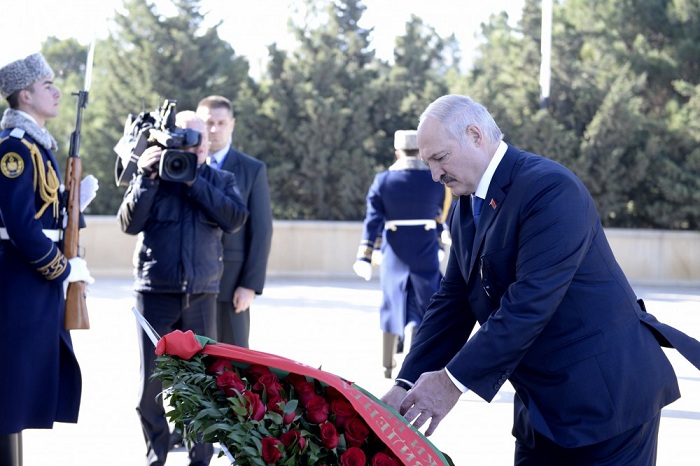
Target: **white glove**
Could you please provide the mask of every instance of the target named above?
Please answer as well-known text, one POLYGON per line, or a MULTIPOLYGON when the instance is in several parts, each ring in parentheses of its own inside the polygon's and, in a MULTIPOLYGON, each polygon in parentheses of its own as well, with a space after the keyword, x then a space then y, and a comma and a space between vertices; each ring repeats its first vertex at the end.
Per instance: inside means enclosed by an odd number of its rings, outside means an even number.
POLYGON ((374 249, 372 253, 371 259, 371 263, 374 265, 380 266, 382 262, 383 256, 382 252, 378 249, 374 249))
POLYGON ((450 232, 446 229, 444 229, 441 234, 441 242, 446 246, 450 246, 452 242, 450 232))
POLYGON ((85 209, 96 196, 96 193, 99 187, 97 178, 90 174, 83 178, 81 182, 80 189, 80 210, 82 213, 85 209))
POLYGON ((440 248, 438 250, 438 259, 439 263, 442 263, 444 259, 446 254, 444 250, 440 248))
POLYGON ((363 260, 356 260, 353 265, 353 269, 356 274, 361 278, 365 279, 367 281, 371 280, 372 272, 372 267, 370 263, 363 260))
POLYGON ((66 280, 66 283, 82 281, 88 284, 92 284, 95 280, 90 274, 85 260, 79 257, 75 257, 68 260, 71 267, 71 270, 66 280))

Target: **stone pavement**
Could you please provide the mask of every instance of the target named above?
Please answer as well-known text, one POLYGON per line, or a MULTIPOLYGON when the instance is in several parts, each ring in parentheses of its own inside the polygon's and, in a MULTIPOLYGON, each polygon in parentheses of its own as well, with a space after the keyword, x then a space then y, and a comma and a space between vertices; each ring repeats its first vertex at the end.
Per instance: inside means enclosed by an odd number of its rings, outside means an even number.
MULTIPOLYGON (((76 353, 83 371, 83 400, 78 424, 56 424, 53 430, 30 430, 24 432, 24 466, 107 466, 144 465, 145 448, 135 409, 139 361, 136 339, 136 324, 131 310, 133 299, 130 279, 99 278, 90 288, 88 296, 91 330, 72 331, 76 353)), ((280 355, 343 376, 380 397, 392 383, 383 377, 378 310, 380 295, 378 281, 295 278, 270 278, 264 294, 253 304, 251 348, 280 355)), ((439 448, 451 456, 457 465, 512 465, 513 438, 510 434, 513 390, 506 384, 490 405, 469 392, 465 394, 429 440, 439 448)), ((700 465, 700 373, 673 350, 667 350, 677 372, 683 397, 665 409, 662 414, 658 466, 700 465)), ((636 287, 638 293, 647 303, 647 308, 662 321, 675 326, 700 340, 700 286, 693 288, 670 288, 636 287)), ((184 466, 188 464, 186 450, 171 452, 167 466, 184 466)), ((226 458, 215 458, 210 464, 217 466, 228 465, 226 458)))

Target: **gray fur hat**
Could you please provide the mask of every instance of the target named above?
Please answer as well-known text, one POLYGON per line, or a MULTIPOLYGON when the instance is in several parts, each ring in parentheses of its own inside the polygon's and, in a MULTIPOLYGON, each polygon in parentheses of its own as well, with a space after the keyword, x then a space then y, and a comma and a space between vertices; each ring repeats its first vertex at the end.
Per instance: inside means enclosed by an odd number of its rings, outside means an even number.
POLYGON ((48 77, 53 80, 54 73, 43 56, 39 53, 34 53, 23 59, 16 60, 0 68, 0 94, 2 98, 6 98, 13 93, 17 91, 25 88, 40 79, 48 77))
POLYGON ((418 150, 417 141, 417 130, 399 130, 395 132, 394 143, 394 148, 397 150, 418 150))

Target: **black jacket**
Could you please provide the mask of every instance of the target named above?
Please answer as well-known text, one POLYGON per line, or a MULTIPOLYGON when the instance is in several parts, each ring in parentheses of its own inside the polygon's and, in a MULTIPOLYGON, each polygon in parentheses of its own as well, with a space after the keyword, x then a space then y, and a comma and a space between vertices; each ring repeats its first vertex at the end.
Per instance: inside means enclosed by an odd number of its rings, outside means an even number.
POLYGON ((240 197, 234 175, 202 165, 192 186, 181 183, 152 179, 138 175, 132 180, 119 209, 118 216, 123 232, 133 235, 140 234, 134 254, 135 291, 143 292, 178 293, 194 294, 203 293, 218 293, 219 283, 223 269, 222 230, 230 234, 241 228, 247 219, 248 211, 240 197))

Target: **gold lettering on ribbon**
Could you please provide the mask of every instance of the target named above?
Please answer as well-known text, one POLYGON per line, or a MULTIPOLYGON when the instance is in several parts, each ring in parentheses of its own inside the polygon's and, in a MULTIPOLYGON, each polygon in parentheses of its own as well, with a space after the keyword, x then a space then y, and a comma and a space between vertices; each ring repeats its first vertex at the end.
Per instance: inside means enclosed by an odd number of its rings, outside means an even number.
POLYGON ((362 402, 361 409, 367 414, 372 423, 378 429, 374 429, 386 444, 397 447, 404 464, 412 466, 439 466, 443 465, 442 461, 438 462, 433 456, 424 440, 419 437, 420 433, 416 433, 400 420, 379 408, 371 399, 367 399, 365 395, 350 384, 343 380, 343 391, 347 398, 362 402))

